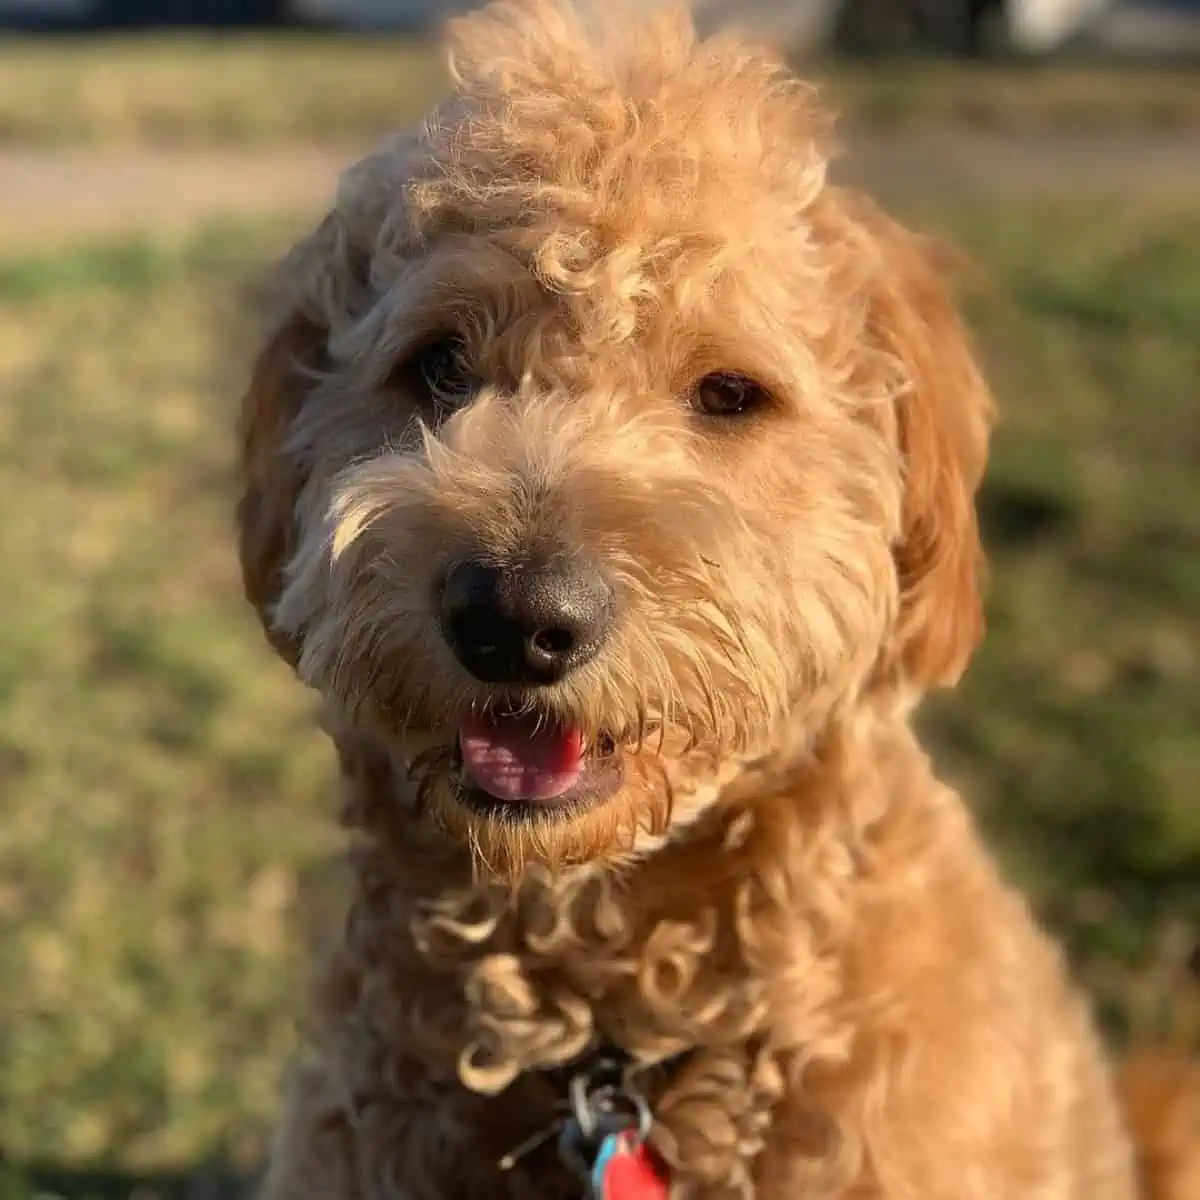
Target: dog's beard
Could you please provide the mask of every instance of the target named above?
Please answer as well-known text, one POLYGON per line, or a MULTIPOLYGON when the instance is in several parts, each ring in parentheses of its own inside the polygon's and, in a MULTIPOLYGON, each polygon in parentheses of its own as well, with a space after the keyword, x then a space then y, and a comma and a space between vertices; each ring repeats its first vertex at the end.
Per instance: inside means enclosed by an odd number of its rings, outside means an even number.
MULTIPOLYGON (((372 733, 402 769, 406 806, 416 817, 468 847, 480 875, 512 879, 534 864, 557 869, 588 863, 623 863, 649 851, 694 817, 717 795, 714 780, 763 748, 773 699, 740 682, 737 647, 697 636, 684 617, 666 622, 664 635, 627 623, 600 657, 551 687, 521 690, 480 684, 456 667, 433 622, 412 600, 410 587, 369 559, 323 583, 321 596, 304 614, 300 674, 320 692, 342 723, 372 733), (463 731, 476 724, 506 722, 570 731, 583 749, 579 783, 560 804, 555 797, 488 796, 496 781, 472 777, 463 753, 463 731)), ((290 608, 300 608, 295 591, 290 608)))
POLYGON ((661 837, 670 825, 672 794, 665 770, 651 756, 624 762, 621 788, 597 805, 581 805, 546 813, 533 808, 501 813, 497 808, 483 809, 464 798, 469 785, 453 755, 442 749, 418 763, 414 780, 422 813, 430 818, 441 830, 469 848, 477 873, 490 878, 515 879, 535 864, 555 871, 592 862, 620 862, 634 855, 646 837, 661 837))
POLYGON ((478 876, 515 882, 534 866, 559 871, 591 864, 617 866, 637 860, 698 819, 718 799, 720 784, 735 776, 745 758, 707 747, 681 726, 656 726, 642 739, 588 749, 590 771, 617 772, 617 784, 596 797, 586 794, 534 803, 508 802, 483 794, 466 766, 456 730, 409 728, 405 733, 378 731, 391 747, 406 805, 414 818, 467 848, 478 876))
POLYGON ((429 615, 419 612, 395 580, 367 569, 358 572, 353 586, 324 596, 304 629, 300 671, 350 727, 369 731, 401 768, 406 807, 416 819, 468 848, 478 874, 513 881, 535 865, 557 870, 588 864, 618 865, 635 861, 691 827, 718 802, 722 789, 753 761, 820 724, 832 689, 807 686, 803 702, 764 685, 783 676, 783 670, 767 671, 738 645, 696 635, 685 614, 663 620, 663 631, 627 626, 599 658, 552 687, 523 690, 481 685, 456 668, 429 615), (499 795, 480 803, 480 778, 472 779, 462 753, 462 732, 472 722, 515 717, 571 731, 586 748, 590 767, 609 757, 620 770, 619 786, 559 803, 514 803, 499 795))

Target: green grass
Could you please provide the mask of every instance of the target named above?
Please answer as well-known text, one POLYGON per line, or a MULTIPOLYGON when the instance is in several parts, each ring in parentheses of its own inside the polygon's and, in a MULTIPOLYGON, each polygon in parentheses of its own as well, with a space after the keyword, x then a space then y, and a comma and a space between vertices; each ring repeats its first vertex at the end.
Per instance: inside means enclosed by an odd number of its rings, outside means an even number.
MULTIPOLYGON (((0 788, 0 1148, 11 1163, 51 1164, 0 1178, 0 1200, 24 1200, 38 1190, 82 1200, 174 1195, 198 1163, 252 1163, 270 1121, 303 965, 302 889, 333 845, 330 759, 305 694, 269 656, 239 593, 230 520, 232 423, 244 361, 239 282, 289 231, 281 223, 205 230, 179 240, 130 240, 0 262, 0 479, 7 501, 0 529, 0 788)), ((1115 1032, 1148 1027, 1165 997, 1185 1022, 1200 1011, 1181 964, 1200 930, 1200 688, 1200 484, 1196 381, 1200 376, 1200 219, 1190 214, 1082 205, 1033 211, 1001 205, 943 214, 937 223, 973 251, 991 282, 972 305, 1005 412, 983 508, 992 556, 991 637, 960 693, 932 707, 928 721, 951 773, 967 783, 1000 847, 1068 941, 1115 1032)))
POLYGON ((1194 214, 1094 209, 1075 204, 1033 212, 1010 208, 952 217, 943 226, 976 252, 993 283, 973 312, 1002 406, 1002 422, 981 506, 991 565, 990 636, 958 695, 931 707, 931 730, 968 787, 997 843, 1072 949, 1114 1033, 1151 1033, 1169 1019, 1200 1036, 1200 807, 1195 794, 1200 770, 1200 413, 1196 388, 1200 364, 1194 317, 1200 309, 1200 220, 1194 214))
POLYGON ((256 1153, 274 1104, 277 1066, 288 1051, 299 945, 293 925, 297 877, 330 846, 327 753, 313 727, 308 699, 262 651, 260 636, 238 600, 229 504, 229 445, 240 371, 225 350, 234 282, 258 246, 253 229, 172 246, 133 243, 83 250, 63 258, 0 264, 0 470, 6 501, 0 551, 7 570, 0 610, 0 767, 5 809, 0 828, 0 1144, 8 1156, 79 1162, 110 1157, 131 1168, 169 1166, 214 1153, 240 1160, 256 1153))
MULTIPOLYGON (((399 39, 298 36, 90 38, 76 42, 31 38, 0 42, 0 146, 230 145, 272 142, 356 142, 373 139, 419 117, 444 80, 441 56, 427 44, 399 39)), ((964 67, 960 64, 895 62, 866 65, 817 63, 800 68, 827 81, 832 99, 854 124, 882 127, 947 122, 987 127, 1062 127, 1094 129, 1200 129, 1200 91, 1187 67, 1123 68, 1089 65, 964 67)))

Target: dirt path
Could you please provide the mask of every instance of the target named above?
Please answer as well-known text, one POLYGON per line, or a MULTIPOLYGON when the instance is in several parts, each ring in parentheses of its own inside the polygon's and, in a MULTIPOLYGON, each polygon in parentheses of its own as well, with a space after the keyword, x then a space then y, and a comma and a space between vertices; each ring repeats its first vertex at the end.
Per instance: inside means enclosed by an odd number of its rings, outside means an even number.
POLYGON ((331 194, 338 171, 349 155, 326 148, 271 147, 251 151, 220 150, 191 152, 84 150, 57 151, 25 150, 0 152, 0 246, 8 248, 96 233, 132 231, 147 225, 159 229, 185 228, 201 218, 307 209, 317 206, 331 194))
POLYGON ((994 194, 999 196, 1066 195, 1081 192, 1096 196, 1193 199, 1200 195, 1200 134, 1189 132, 1066 133, 1053 131, 1009 133, 943 128, 846 136, 846 153, 839 169, 842 178, 866 186, 886 199, 902 200, 944 193, 947 197, 994 194))
MULTIPOLYGON (((198 219, 226 215, 306 210, 322 204, 331 195, 339 168, 353 157, 355 149, 268 146, 261 149, 182 152, 131 150, 0 150, 0 246, 22 246, 99 232, 185 227, 198 219)), ((1189 134, 1069 135, 1057 133, 1006 134, 944 129, 846 136, 847 153, 837 173, 840 178, 867 186, 885 199, 901 205, 940 196, 1066 194, 1074 191, 1130 197, 1189 200, 1200 196, 1200 136, 1189 134)))

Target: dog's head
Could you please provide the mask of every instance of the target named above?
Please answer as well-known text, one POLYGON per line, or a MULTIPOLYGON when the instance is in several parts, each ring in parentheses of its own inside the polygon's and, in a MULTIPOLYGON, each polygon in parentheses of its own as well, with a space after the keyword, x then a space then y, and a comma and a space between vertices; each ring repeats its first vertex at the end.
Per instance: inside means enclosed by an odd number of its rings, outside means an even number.
POLYGON ((284 265, 285 309, 259 360, 245 405, 242 555, 247 588, 275 645, 348 721, 369 729, 410 765, 425 808, 494 870, 510 873, 528 860, 575 861, 625 854, 700 812, 751 760, 799 752, 832 719, 870 694, 911 692, 955 680, 980 634, 974 491, 983 467, 989 402, 958 322, 925 249, 870 206, 825 185, 824 121, 811 93, 768 59, 726 42, 695 43, 685 19, 665 16, 594 30, 564 2, 510 0, 464 21, 456 32, 454 94, 421 133, 392 145, 346 174, 336 208, 284 265))

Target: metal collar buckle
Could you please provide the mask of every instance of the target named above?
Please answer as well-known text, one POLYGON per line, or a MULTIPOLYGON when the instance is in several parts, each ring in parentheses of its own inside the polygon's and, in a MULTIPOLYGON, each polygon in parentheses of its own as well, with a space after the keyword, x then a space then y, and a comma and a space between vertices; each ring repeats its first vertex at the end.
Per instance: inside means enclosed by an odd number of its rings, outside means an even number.
POLYGON ((622 1071, 618 1063, 604 1062, 591 1071, 580 1073, 572 1078, 568 1091, 571 1113, 560 1131, 558 1148, 561 1161, 582 1181, 590 1182, 595 1161, 606 1139, 621 1133, 634 1133, 638 1145, 645 1142, 652 1128, 653 1118, 649 1104, 643 1093, 630 1082, 628 1071, 622 1071))
POLYGON ((552 1138, 557 1137, 559 1158, 583 1183, 590 1183, 594 1162, 606 1139, 619 1133, 632 1133, 640 1145, 648 1136, 654 1121, 648 1099, 630 1080, 630 1072, 614 1059, 606 1058, 573 1075, 568 1084, 567 1113, 505 1155, 498 1164, 502 1171, 509 1170, 552 1138))

